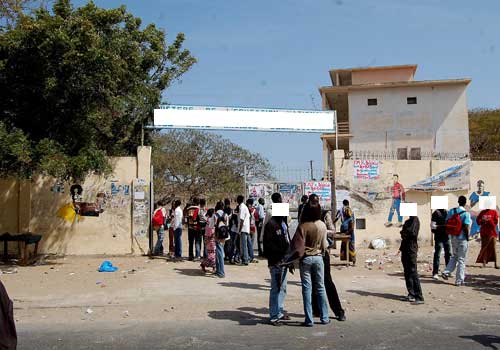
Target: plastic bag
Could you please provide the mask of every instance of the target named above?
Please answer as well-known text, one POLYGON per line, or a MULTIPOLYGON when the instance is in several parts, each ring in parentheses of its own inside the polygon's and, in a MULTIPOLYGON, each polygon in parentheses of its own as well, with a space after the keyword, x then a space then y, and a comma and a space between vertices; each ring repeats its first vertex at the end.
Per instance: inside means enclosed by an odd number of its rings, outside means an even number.
POLYGON ((113 266, 113 264, 109 261, 105 260, 107 261, 103 261, 103 262, 99 268, 98 271, 101 272, 114 272, 118 270, 118 267, 113 266))
POLYGON ((382 249, 386 248, 386 243, 384 239, 379 237, 375 239, 374 239, 370 242, 370 246, 368 246, 372 249, 382 249))

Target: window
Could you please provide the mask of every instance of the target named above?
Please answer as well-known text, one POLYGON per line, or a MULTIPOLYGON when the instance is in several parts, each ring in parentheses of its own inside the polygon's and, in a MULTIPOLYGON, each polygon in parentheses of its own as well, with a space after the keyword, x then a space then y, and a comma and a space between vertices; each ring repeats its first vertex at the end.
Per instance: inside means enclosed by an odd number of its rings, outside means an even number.
POLYGON ((421 160, 421 148, 419 147, 417 148, 411 148, 410 151, 410 159, 413 160, 421 160))
POLYGON ((366 229, 366 219, 362 218, 356 218, 356 229, 366 229))
POLYGON ((367 100, 368 106, 372 106, 377 105, 377 99, 375 98, 370 98, 367 100))
POLYGON ((417 104, 417 97, 407 97, 407 104, 417 104))
POLYGON ((408 159, 407 148, 398 148, 397 151, 397 159, 400 160, 406 160, 408 159))

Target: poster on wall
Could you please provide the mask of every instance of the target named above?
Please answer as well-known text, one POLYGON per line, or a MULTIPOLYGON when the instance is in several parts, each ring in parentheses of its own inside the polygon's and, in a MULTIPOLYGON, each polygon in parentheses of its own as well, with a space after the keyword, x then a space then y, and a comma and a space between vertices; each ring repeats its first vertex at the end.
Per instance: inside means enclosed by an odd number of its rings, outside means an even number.
POLYGON ((274 191, 274 184, 270 183, 251 183, 249 184, 248 185, 248 197, 254 199, 254 201, 258 200, 260 198, 264 198, 266 202, 267 203, 271 203, 271 196, 274 191))
POLYGON ((133 183, 133 227, 133 234, 138 237, 142 237, 146 236, 149 230, 150 218, 149 185, 145 180, 141 179, 135 179, 133 183))
POLYGON ((445 192, 468 190, 470 189, 470 162, 468 161, 463 163, 450 167, 430 177, 420 181, 408 187, 409 190, 422 191, 428 192, 437 190, 445 192))
POLYGON ((320 204, 326 208, 331 208, 331 183, 322 181, 318 182, 310 181, 312 182, 304 182, 303 187, 303 193, 308 196, 313 193, 317 194, 320 199, 320 204))
POLYGON ((290 208, 298 208, 300 202, 300 198, 302 194, 301 184, 293 183, 278 183, 278 191, 282 197, 283 203, 288 203, 290 208))
POLYGON ((354 180, 378 180, 380 177, 380 161, 376 160, 353 160, 353 172, 354 180))

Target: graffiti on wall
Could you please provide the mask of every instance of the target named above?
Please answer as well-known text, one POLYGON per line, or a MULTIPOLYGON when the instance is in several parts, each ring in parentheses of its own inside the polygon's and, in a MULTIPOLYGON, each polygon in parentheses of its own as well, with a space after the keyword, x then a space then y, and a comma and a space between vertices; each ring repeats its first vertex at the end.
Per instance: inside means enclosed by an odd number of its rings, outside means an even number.
POLYGON ((452 166, 432 176, 418 182, 408 187, 408 189, 419 191, 425 191, 430 192, 439 190, 445 192, 468 190, 470 189, 470 162, 464 162, 464 163, 452 166))
POLYGON ((378 180, 380 177, 380 162, 377 160, 353 160, 353 175, 355 180, 378 180))
POLYGON ((300 198, 302 194, 302 188, 301 184, 291 183, 278 183, 278 192, 281 194, 283 202, 289 204, 290 208, 298 208, 300 202, 300 198))
POLYGON ((133 204, 132 208, 133 212, 133 232, 136 237, 142 237, 146 236, 149 230, 150 220, 150 205, 149 184, 145 180, 141 179, 135 179, 133 183, 133 204))

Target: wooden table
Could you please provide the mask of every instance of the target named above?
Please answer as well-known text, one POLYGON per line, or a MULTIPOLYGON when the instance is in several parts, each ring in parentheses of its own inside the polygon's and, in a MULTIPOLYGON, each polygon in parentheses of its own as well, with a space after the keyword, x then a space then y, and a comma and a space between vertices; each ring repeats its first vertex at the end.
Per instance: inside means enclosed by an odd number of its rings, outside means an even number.
POLYGON ((342 234, 336 234, 334 237, 334 242, 340 241, 341 243, 345 242, 346 244, 346 256, 345 265, 347 265, 347 267, 350 263, 349 256, 349 244, 351 237, 350 235, 342 234))
POLYGON ((0 242, 4 242, 3 253, 3 259, 7 260, 9 256, 8 253, 8 242, 18 242, 18 251, 20 259, 20 265, 25 266, 29 263, 29 258, 28 245, 33 244, 34 246, 34 257, 36 257, 38 252, 38 246, 42 236, 38 235, 28 232, 29 233, 17 234, 12 235, 9 233, 5 233, 0 236, 0 242))

